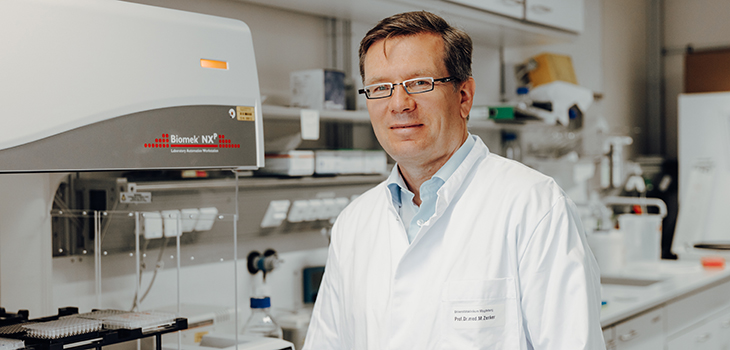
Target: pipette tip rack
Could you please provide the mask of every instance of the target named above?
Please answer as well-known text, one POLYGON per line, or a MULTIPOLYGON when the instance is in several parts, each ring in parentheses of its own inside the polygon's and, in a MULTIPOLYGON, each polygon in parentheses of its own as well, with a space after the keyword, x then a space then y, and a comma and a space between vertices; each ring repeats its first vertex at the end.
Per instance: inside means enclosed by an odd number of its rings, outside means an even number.
POLYGON ((16 314, 6 313, 4 309, 0 307, 0 350, 69 350, 100 349, 105 346, 148 337, 156 337, 157 348, 161 349, 162 334, 188 329, 187 318, 178 318, 173 314, 154 312, 129 312, 117 310, 95 310, 89 313, 79 314, 76 307, 59 308, 58 315, 35 319, 28 319, 28 311, 22 310, 16 314))

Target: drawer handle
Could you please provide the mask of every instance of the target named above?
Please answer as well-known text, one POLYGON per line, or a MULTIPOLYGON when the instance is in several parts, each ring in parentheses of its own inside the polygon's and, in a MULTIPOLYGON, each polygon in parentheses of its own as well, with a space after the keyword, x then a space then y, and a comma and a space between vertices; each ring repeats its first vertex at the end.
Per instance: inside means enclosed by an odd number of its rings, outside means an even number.
POLYGON ((503 0, 501 1, 507 5, 517 5, 521 6, 524 5, 525 1, 526 0, 503 0))
POLYGON ((696 338, 696 342, 700 343, 704 343, 705 342, 711 338, 711 334, 709 333, 704 333, 696 338))
POLYGON ((531 5, 531 10, 536 13, 540 14, 544 14, 552 12, 552 8, 544 5, 533 5, 532 7, 531 5))
POLYGON ((632 330, 628 332, 628 333, 620 335, 619 338, 621 341, 626 342, 627 342, 637 337, 639 333, 634 330, 632 330))

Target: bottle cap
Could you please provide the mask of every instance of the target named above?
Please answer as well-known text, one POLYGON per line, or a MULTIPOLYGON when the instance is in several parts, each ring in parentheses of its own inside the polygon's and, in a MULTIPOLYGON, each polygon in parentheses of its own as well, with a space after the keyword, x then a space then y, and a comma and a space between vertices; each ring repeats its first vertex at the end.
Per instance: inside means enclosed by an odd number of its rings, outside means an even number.
POLYGON ((706 269, 712 269, 714 268, 719 269, 723 269, 725 265, 725 259, 722 257, 708 256, 706 256, 701 258, 701 262, 703 267, 706 269))
POLYGON ((505 142, 509 141, 516 140, 517 136, 516 134, 508 132, 503 132, 501 136, 502 136, 502 140, 505 142))
POLYGON ((517 92, 518 95, 523 95, 528 93, 529 91, 530 90, 526 87, 518 87, 516 92, 517 92))
POLYGON ((270 308, 271 304, 270 299, 269 297, 257 298, 254 297, 250 298, 250 307, 254 309, 269 308, 270 308))

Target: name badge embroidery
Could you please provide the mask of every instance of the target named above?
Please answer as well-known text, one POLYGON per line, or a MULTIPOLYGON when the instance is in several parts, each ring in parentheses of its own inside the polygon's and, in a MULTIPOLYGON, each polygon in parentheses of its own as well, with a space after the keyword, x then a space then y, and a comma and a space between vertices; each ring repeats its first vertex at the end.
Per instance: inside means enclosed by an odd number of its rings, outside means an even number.
POLYGON ((504 304, 487 305, 485 304, 471 304, 467 305, 451 306, 450 321, 453 327, 457 329, 471 329, 492 327, 505 326, 505 309, 504 304))

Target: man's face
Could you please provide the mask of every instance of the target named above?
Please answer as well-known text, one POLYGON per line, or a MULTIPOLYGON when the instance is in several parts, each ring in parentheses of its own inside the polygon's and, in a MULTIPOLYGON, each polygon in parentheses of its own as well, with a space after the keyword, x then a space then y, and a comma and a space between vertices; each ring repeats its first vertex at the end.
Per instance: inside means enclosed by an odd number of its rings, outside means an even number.
MULTIPOLYGON (((466 138, 466 120, 473 100, 474 82, 471 78, 467 82, 461 83, 459 89, 454 89, 453 83, 436 83, 433 91, 411 95, 407 94, 402 86, 395 86, 391 98, 367 100, 367 106, 375 134, 385 151, 401 165, 416 165, 421 166, 445 162, 458 148, 466 138)), ((429 33, 391 38, 377 42, 368 49, 364 61, 365 85, 384 82, 399 83, 405 80, 421 77, 432 77, 436 79, 447 77, 448 73, 444 63, 444 45, 441 36, 429 33)))

